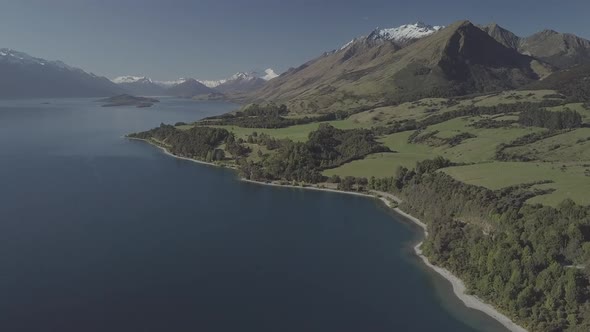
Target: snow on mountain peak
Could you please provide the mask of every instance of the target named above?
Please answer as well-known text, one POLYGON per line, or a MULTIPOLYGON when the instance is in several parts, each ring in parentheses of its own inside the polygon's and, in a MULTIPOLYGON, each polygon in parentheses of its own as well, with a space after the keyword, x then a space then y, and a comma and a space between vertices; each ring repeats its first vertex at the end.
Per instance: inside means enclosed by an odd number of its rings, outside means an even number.
MULTIPOLYGON (((425 24, 421 22, 418 22, 413 24, 408 24, 393 28, 382 29, 378 28, 366 37, 365 36, 353 39, 341 47, 338 51, 345 50, 358 41, 367 40, 385 40, 392 41, 396 43, 403 43, 428 36, 444 28, 444 26, 433 26, 425 24)), ((337 51, 333 51, 332 53, 337 51)))
POLYGON ((421 22, 416 23, 403 25, 399 27, 394 28, 382 29, 377 29, 368 37, 374 40, 380 39, 387 40, 397 42, 405 42, 410 40, 422 38, 430 35, 444 28, 443 26, 433 26, 425 24, 421 22))
POLYGON ((0 62, 10 63, 14 64, 33 65, 39 65, 44 66, 48 64, 55 66, 62 69, 73 70, 79 70, 79 69, 71 67, 60 61, 49 61, 41 58, 37 58, 29 55, 23 52, 20 52, 12 49, 4 48, 0 48, 0 62))
POLYGON ((274 78, 278 76, 273 69, 269 68, 264 71, 264 75, 261 76, 258 72, 239 72, 226 79, 216 80, 199 80, 199 82, 210 88, 214 88, 225 83, 236 81, 251 81, 260 78, 267 81, 274 78))
POLYGON ((166 81, 154 81, 154 83, 163 87, 168 88, 176 85, 181 84, 187 81, 189 79, 183 78, 179 78, 178 80, 166 81))
POLYGON ((143 76, 119 76, 121 77, 114 78, 112 81, 117 84, 132 83, 139 83, 137 82, 144 83, 152 83, 152 81, 150 78, 143 76))

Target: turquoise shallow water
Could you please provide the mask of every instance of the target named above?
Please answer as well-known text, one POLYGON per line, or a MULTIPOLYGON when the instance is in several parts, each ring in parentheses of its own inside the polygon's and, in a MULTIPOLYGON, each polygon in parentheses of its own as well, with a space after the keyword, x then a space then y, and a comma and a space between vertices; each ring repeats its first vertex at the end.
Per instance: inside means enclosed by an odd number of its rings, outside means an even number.
POLYGON ((148 129, 163 123, 189 121, 230 110, 234 105, 166 99, 151 109, 103 108, 88 98, 55 100, 0 101, 0 331, 480 331, 504 331, 498 323, 478 312, 466 308, 453 296, 448 283, 425 268, 413 254, 411 245, 419 239, 421 231, 392 213, 376 200, 340 194, 270 187, 240 182, 231 171, 175 159, 144 143, 123 138, 126 133, 148 129))

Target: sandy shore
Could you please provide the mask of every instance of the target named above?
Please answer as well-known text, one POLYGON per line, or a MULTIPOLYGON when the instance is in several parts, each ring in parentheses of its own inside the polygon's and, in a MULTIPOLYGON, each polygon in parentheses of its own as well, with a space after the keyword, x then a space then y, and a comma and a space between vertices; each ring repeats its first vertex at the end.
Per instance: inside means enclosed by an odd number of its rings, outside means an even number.
POLYGON ((127 139, 140 141, 145 142, 153 146, 158 148, 164 152, 167 155, 178 159, 185 160, 201 164, 220 167, 221 166, 214 163, 202 161, 191 158, 178 156, 173 154, 166 149, 165 147, 158 145, 151 141, 144 139, 137 138, 131 137, 126 137, 127 139))
MULTIPOLYGON (((423 242, 419 242, 414 248, 416 255, 421 258, 425 265, 432 269, 451 283, 454 294, 468 307, 482 312, 495 319, 512 332, 527 332, 527 330, 513 322, 510 318, 501 313, 492 306, 484 302, 475 296, 466 293, 467 289, 463 281, 446 269, 432 264, 427 257, 423 255, 421 248, 423 242)), ((369 194, 345 191, 327 188, 321 188, 314 186, 307 186, 305 187, 255 181, 242 178, 241 181, 259 185, 320 191, 374 198, 381 200, 384 204, 393 209, 396 213, 409 220, 423 229, 426 238, 428 235, 427 225, 417 218, 392 205, 390 199, 398 203, 402 200, 389 193, 384 193, 376 191, 372 191, 373 194, 369 194)), ((166 149, 147 140, 134 138, 128 138, 146 142, 159 148, 166 154, 173 157, 198 163, 214 166, 221 166, 216 164, 196 160, 191 158, 181 157, 172 154, 166 149)))
MULTIPOLYGON (((432 264, 427 257, 423 255, 421 248, 423 242, 419 242, 414 248, 415 253, 420 257, 425 264, 451 283, 454 293, 467 307, 481 311, 499 322, 512 332, 527 332, 527 330, 513 322, 510 318, 501 313, 492 306, 484 302, 477 297, 469 294, 467 294, 467 289, 463 281, 446 269, 432 264)), ((427 225, 420 220, 406 213, 398 208, 394 208, 393 210, 400 215, 411 221, 422 228, 426 237, 428 236, 427 225)), ((385 204, 391 207, 391 203, 386 198, 380 198, 385 204)))
POLYGON ((353 192, 327 188, 322 188, 314 186, 304 186, 306 187, 291 185, 284 185, 276 183, 268 182, 270 183, 264 182, 256 181, 243 178, 240 178, 241 181, 250 183, 255 184, 269 186, 285 188, 304 189, 308 190, 321 191, 358 196, 372 198, 376 197, 373 195, 363 193, 353 192))

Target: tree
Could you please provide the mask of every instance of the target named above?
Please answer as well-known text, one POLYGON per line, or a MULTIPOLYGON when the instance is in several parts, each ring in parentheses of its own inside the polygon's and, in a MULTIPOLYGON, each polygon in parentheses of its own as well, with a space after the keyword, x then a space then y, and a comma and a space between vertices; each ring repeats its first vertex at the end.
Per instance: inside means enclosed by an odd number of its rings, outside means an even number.
POLYGON ((356 179, 354 177, 350 176, 346 176, 340 183, 339 182, 338 189, 348 191, 352 190, 355 183, 356 183, 356 179))
POLYGON ((215 149, 212 156, 212 160, 216 161, 220 161, 225 159, 225 152, 221 149, 215 149))

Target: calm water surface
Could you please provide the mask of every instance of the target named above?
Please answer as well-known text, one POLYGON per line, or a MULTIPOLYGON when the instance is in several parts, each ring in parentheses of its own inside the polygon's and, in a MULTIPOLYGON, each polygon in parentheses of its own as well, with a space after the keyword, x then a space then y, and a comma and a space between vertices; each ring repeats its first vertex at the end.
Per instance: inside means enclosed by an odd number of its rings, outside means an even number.
POLYGON ((453 296, 448 283, 421 265, 410 247, 419 237, 419 231, 387 210, 378 201, 355 196, 261 186, 237 181, 233 172, 171 158, 145 143, 126 140, 124 134, 151 128, 165 122, 190 121, 231 110, 235 105, 166 99, 152 108, 102 108, 90 99, 0 101, 0 331, 324 331, 504 331, 498 323, 479 312, 466 308, 453 296))

